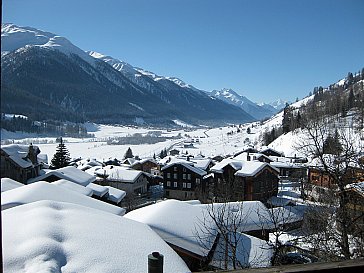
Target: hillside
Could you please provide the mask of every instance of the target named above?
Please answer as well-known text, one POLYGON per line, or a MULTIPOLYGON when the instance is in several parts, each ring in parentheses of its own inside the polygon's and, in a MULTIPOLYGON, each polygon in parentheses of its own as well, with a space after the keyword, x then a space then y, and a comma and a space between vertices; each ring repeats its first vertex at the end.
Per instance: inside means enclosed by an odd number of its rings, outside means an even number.
POLYGON ((172 121, 177 119, 188 123, 208 125, 230 123, 240 123, 252 121, 254 118, 241 109, 210 97, 204 92, 185 86, 178 85, 183 82, 175 78, 155 80, 148 76, 134 69, 130 72, 131 68, 127 65, 111 63, 95 55, 90 55, 74 45, 65 38, 54 34, 27 27, 21 27, 11 24, 3 24, 2 29, 2 95, 1 107, 3 113, 16 114, 22 114, 34 120, 65 120, 78 122, 87 120, 100 123, 137 124, 152 124, 170 126, 176 124, 172 121))

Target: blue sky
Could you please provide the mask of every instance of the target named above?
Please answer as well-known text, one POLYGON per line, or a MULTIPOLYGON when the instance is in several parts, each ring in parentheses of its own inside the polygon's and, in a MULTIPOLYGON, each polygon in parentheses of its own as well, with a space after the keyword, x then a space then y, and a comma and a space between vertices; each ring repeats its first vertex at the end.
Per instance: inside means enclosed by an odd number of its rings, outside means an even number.
POLYGON ((65 37, 84 50, 92 50, 112 56, 161 75, 178 77, 198 88, 209 91, 215 89, 230 88, 256 102, 269 102, 280 98, 292 101, 305 96, 316 86, 325 86, 346 76, 349 71, 355 72, 364 67, 364 1, 360 0, 222 0, 87 0, 3 0, 3 22, 11 22, 21 26, 29 26, 52 32, 65 37))

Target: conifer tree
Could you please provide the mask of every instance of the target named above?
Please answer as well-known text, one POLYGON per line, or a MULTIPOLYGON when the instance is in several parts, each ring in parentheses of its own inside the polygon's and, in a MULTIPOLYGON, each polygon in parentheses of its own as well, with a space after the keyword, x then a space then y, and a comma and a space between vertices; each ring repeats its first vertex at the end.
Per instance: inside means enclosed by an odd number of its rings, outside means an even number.
POLYGON ((124 159, 133 158, 134 157, 132 151, 130 147, 129 147, 126 152, 124 156, 124 159))
POLYGON ((56 152, 53 157, 51 161, 51 167, 55 169, 56 169, 68 166, 71 160, 69 151, 68 150, 63 142, 63 140, 64 139, 60 138, 60 142, 57 147, 56 152))

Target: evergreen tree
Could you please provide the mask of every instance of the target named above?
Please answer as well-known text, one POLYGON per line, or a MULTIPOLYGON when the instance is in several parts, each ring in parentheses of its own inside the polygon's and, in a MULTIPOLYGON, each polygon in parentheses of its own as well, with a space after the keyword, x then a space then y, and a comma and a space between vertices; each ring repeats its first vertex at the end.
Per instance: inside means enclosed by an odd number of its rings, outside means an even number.
POLYGON ((133 158, 134 157, 132 151, 130 147, 129 147, 126 152, 124 156, 124 159, 133 158))
POLYGON ((70 154, 64 143, 62 138, 60 138, 60 142, 58 146, 57 147, 56 152, 53 157, 51 161, 51 167, 55 169, 56 169, 68 166, 70 162, 71 158, 70 159, 70 154))
POLYGON ((286 107, 284 109, 283 119, 282 121, 283 133, 287 133, 291 131, 291 125, 293 117, 293 115, 292 110, 288 104, 286 104, 286 107))

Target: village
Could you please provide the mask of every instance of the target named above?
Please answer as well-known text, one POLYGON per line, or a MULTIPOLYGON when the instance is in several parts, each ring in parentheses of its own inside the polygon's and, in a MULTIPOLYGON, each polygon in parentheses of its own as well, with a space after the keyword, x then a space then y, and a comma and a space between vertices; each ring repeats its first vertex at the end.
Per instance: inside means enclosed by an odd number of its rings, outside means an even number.
MULTIPOLYGON (((100 259, 111 259, 111 252, 123 253, 115 263, 116 267, 127 267, 130 262, 130 253, 124 253, 123 248, 133 249, 134 261, 146 260, 147 255, 157 251, 163 255, 165 272, 183 272, 209 270, 266 267, 285 264, 311 263, 325 260, 312 241, 308 242, 303 239, 320 231, 311 231, 313 212, 320 212, 322 207, 327 208, 327 197, 338 187, 318 160, 284 153, 267 146, 255 148, 247 143, 240 149, 229 155, 206 156, 188 152, 202 144, 205 140, 201 138, 186 138, 157 155, 143 158, 134 155, 130 147, 123 157, 105 160, 94 158, 80 158, 73 154, 66 166, 56 168, 37 145, 11 144, 1 146, 1 204, 5 219, 16 219, 24 216, 27 210, 34 210, 43 226, 54 225, 52 218, 42 214, 42 210, 55 208, 74 211, 75 215, 63 214, 65 218, 80 218, 74 223, 81 229, 98 230, 105 235, 97 245, 102 251, 100 259), (108 225, 102 218, 108 215, 115 220, 109 237, 103 231, 108 225), (110 248, 110 243, 120 237, 124 242, 112 243, 115 248, 110 248), (120 226, 124 223, 128 226, 127 236, 121 235, 126 229, 120 226), (92 219, 82 216, 84 207, 92 219), (142 232, 135 225, 150 229, 142 232)), ((350 197, 346 204, 352 220, 360 218, 355 227, 364 230, 363 208, 364 198, 364 169, 354 166, 350 171, 353 177, 344 189, 350 197)), ((16 232, 33 231, 32 223, 22 222, 21 227, 4 229, 5 253, 13 250, 9 243, 19 239, 16 232)), ((61 140, 56 149, 67 156, 67 145, 61 140)), ((124 272, 146 272, 143 264, 124 272)), ((40 240, 50 232, 34 234, 40 240)), ((67 236, 77 237, 78 232, 71 230, 67 236)), ((33 244, 30 253, 35 253, 39 245, 33 244)), ((79 246, 83 245, 87 240, 81 236, 79 246)), ((24 253, 16 252, 14 259, 24 253)), ((64 229, 61 222, 56 229, 64 229)), ((348 232, 354 234, 357 230, 348 232)))

